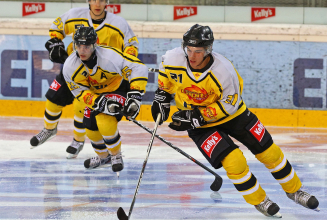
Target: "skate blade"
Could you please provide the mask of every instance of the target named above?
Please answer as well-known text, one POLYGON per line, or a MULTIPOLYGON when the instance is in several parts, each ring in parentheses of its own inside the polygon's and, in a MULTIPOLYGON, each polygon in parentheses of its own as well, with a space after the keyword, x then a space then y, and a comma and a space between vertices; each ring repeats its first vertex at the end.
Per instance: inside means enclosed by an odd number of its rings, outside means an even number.
POLYGON ((271 217, 279 218, 282 218, 282 216, 278 211, 276 214, 271 217))
POLYGON ((313 211, 320 212, 320 210, 318 206, 316 209, 312 209, 315 210, 313 211))
POLYGON ((68 159, 75 159, 78 155, 77 153, 77 155, 68 153, 66 157, 68 159))

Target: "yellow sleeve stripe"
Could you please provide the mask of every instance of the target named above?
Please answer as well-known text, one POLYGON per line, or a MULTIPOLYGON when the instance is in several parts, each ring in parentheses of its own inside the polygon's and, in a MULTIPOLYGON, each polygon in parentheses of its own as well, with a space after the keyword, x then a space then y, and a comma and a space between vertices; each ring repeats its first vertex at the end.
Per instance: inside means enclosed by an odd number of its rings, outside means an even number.
POLYGON ((50 29, 49 31, 50 35, 50 37, 52 32, 56 32, 62 35, 63 37, 63 32, 62 32, 58 30, 50 29))
POLYGON ((136 77, 138 78, 134 78, 130 81, 130 85, 132 82, 141 81, 148 81, 148 78, 144 77, 136 77))

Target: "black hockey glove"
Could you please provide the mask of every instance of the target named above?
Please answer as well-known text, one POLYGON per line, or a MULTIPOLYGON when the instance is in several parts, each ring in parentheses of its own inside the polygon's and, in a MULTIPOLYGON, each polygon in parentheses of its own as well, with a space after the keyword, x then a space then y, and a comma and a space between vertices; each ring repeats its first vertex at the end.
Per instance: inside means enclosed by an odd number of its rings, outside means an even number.
POLYGON ((106 96, 101 95, 95 100, 95 104, 92 107, 94 110, 102 113, 107 114, 112 116, 117 115, 123 110, 123 105, 114 99, 105 97, 106 96))
POLYGON ((65 49, 64 43, 60 40, 57 38, 52 38, 46 42, 45 46, 46 48, 49 52, 49 58, 52 62, 59 63, 63 64, 68 57, 68 55, 65 49))
POLYGON ((132 90, 127 93, 127 97, 125 102, 124 109, 123 111, 125 115, 130 117, 134 119, 135 118, 136 118, 139 113, 142 99, 142 95, 140 91, 134 90, 132 90))
POLYGON ((161 113, 161 118, 159 124, 160 125, 165 121, 168 119, 170 111, 170 102, 172 99, 172 95, 165 91, 158 88, 155 93, 155 95, 151 108, 152 117, 155 122, 158 114, 159 113, 161 113))
POLYGON ((204 119, 199 109, 197 107, 196 109, 190 110, 183 110, 176 112, 172 115, 172 118, 173 122, 169 124, 169 127, 174 130, 179 131, 185 131, 190 129, 194 129, 198 127, 200 127, 207 124, 207 123, 204 119))

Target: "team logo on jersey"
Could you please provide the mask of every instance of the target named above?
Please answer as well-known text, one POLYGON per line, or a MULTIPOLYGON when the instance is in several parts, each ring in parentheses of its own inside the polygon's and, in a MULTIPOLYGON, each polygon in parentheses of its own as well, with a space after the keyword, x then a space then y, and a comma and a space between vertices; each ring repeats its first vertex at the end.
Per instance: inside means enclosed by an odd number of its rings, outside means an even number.
POLYGON ((23 1, 22 6, 22 16, 25 16, 34 14, 38 13, 46 11, 45 10, 45 3, 24 3, 23 1))
POLYGON ((254 126, 250 129, 250 131, 255 138, 256 138, 260 143, 265 133, 265 128, 262 123, 258 120, 254 126))
POLYGON ((222 139, 221 135, 216 131, 211 135, 202 143, 201 147, 204 152, 211 158, 211 155, 213 151, 218 144, 222 139))
POLYGON ((50 86, 50 90, 51 89, 55 91, 59 91, 57 90, 61 87, 61 83, 60 85, 55 79, 50 86))
POLYGON ((205 101, 209 96, 208 92, 204 89, 200 89, 200 88, 194 85, 190 86, 192 87, 188 87, 186 88, 181 90, 181 92, 187 95, 189 99, 193 100, 196 103, 201 103, 205 101))
POLYGON ((197 15, 197 7, 187 6, 174 6, 174 20, 175 20, 188 17, 192 16, 197 15))
POLYGON ((158 78, 158 88, 161 90, 167 89, 169 88, 165 87, 164 83, 160 80, 158 78))
POLYGON ((274 17, 276 13, 276 9, 274 8, 251 8, 251 22, 267 18, 272 17, 274 17))
POLYGON ((82 98, 84 99, 84 103, 88 104, 86 105, 91 105, 94 97, 94 95, 90 93, 88 93, 82 98))
POLYGON ((108 94, 104 96, 107 98, 113 99, 115 100, 121 104, 124 105, 126 98, 118 94, 108 94))
POLYGON ((121 5, 119 4, 110 4, 106 6, 108 12, 115 14, 117 14, 121 12, 121 5))
POLYGON ((85 107, 84 112, 84 117, 89 118, 91 117, 91 109, 89 107, 85 107))
POLYGON ((216 109, 211 107, 206 107, 203 111, 204 116, 208 117, 206 118, 211 118, 211 119, 216 117, 217 116, 216 109))

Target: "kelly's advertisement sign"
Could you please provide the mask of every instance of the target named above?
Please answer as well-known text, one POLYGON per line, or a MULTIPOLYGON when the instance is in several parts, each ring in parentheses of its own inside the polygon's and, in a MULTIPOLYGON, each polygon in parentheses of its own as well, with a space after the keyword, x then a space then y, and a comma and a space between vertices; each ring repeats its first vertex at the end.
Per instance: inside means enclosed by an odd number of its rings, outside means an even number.
POLYGON ((45 3, 29 3, 23 2, 22 5, 22 15, 23 17, 26 16, 38 13, 46 11, 45 10, 45 3))
POLYGON ((111 4, 107 5, 107 11, 114 14, 118 14, 121 13, 121 5, 119 4, 111 4))
POLYGON ((174 6, 174 20, 176 20, 192 16, 197 15, 197 6, 174 6))
POLYGON ((259 8, 255 7, 257 8, 251 8, 251 22, 268 18, 273 17, 276 15, 276 8, 259 8))

